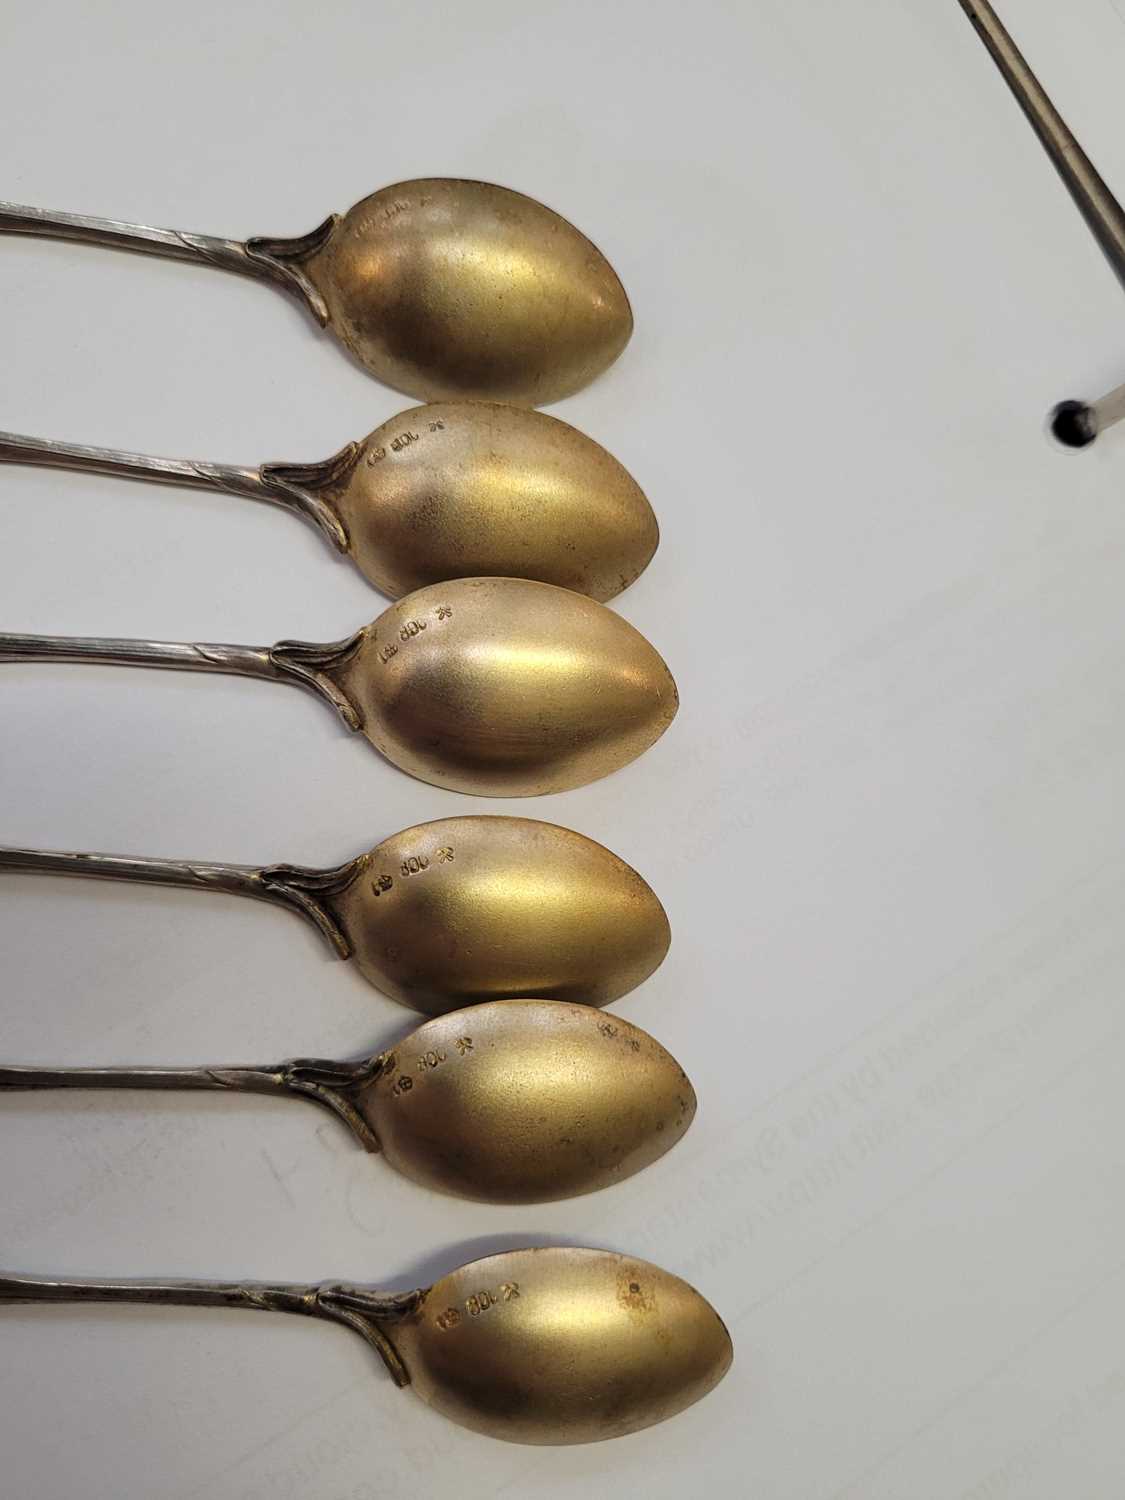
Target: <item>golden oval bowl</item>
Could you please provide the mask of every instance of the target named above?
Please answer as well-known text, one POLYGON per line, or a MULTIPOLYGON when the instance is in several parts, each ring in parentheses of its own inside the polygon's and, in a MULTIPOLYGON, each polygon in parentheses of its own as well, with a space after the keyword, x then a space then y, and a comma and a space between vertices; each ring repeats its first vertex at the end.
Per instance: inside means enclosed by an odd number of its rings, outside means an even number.
POLYGON ((510 189, 478 181, 440 178, 414 180, 387 186, 359 202, 336 223, 325 245, 304 264, 305 273, 324 299, 332 326, 355 357, 386 384, 425 400, 474 397, 534 406, 553 402, 587 385, 619 356, 630 338, 634 319, 623 286, 604 255, 570 223, 539 202, 510 189))

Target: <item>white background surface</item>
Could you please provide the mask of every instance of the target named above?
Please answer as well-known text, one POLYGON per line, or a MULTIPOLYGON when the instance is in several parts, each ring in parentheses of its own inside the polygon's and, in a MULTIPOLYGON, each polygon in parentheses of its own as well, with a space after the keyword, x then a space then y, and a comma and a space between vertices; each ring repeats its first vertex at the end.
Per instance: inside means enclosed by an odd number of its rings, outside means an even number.
MULTIPOLYGON (((1120 1494, 1125 1426, 1122 995, 1125 439, 1072 458, 1047 445, 1040 418, 1060 395, 1096 395, 1125 375, 1122 297, 954 0, 746 0, 728 3, 219 4, 4 5, 3 195, 20 201, 220 234, 301 233, 381 184, 419 174, 480 175, 527 191, 566 213, 606 250, 632 295, 638 332, 615 370, 555 411, 608 445, 646 486, 663 524, 661 552, 618 606, 665 653, 683 692, 680 719, 645 759, 599 786, 518 805, 469 800, 408 781, 301 693, 230 680, 88 668, 3 668, 0 839, 13 843, 252 861, 338 862, 406 824, 455 812, 513 810, 565 823, 608 844, 647 875, 669 909, 675 936, 669 961, 617 1009, 661 1038, 692 1073, 702 1104, 693 1132, 670 1158, 619 1189, 559 1206, 499 1211, 429 1195, 359 1153, 328 1118, 292 1104, 169 1096, 16 1096, 0 1102, 0 1265, 45 1273, 360 1279, 409 1286, 489 1249, 554 1239, 629 1249, 688 1277, 722 1310, 736 1338, 736 1368, 709 1400, 662 1428, 593 1449, 519 1450, 456 1430, 392 1387, 358 1339, 313 1323, 232 1313, 14 1309, 0 1315, 0 1434, 5 1494, 36 1500, 379 1500, 404 1496, 762 1496, 774 1500, 1083 1500, 1120 1494)), ((70 245, 0 242, 0 423, 17 431, 220 461, 317 460, 408 403, 365 377, 281 295, 230 276, 70 245)), ((224 897, 7 876, 0 905, 4 1059, 62 1063, 260 1061, 301 1053, 352 1056, 413 1024, 286 914, 224 897)), ((381 610, 379 597, 293 518, 222 497, 12 468, 0 474, 0 601, 4 629, 246 641, 339 637, 381 610)), ((1006 0, 1005 17, 1111 182, 1125 192, 1125 3, 1006 0)))

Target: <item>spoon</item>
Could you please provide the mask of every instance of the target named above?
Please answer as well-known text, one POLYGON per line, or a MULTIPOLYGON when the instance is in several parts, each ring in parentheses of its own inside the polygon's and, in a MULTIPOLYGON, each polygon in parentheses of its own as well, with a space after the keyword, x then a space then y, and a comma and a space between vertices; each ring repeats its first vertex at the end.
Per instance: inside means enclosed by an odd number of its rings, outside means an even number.
POLYGON ((631 584, 648 565, 659 541, 658 525, 645 495, 626 470, 600 445, 564 422, 534 410, 483 402, 447 402, 409 409, 320 464, 268 464, 252 468, 159 458, 0 433, 0 461, 72 469, 178 483, 278 504, 313 522, 384 593, 395 598, 436 581, 465 576, 528 577, 607 600, 631 584))
POLYGON ((678 706, 675 684, 664 662, 640 633, 603 605, 568 590, 520 578, 462 578, 414 591, 346 640, 326 644, 286 641, 267 647, 0 634, 0 662, 59 661, 151 666, 222 673, 298 683, 322 694, 354 732, 360 730, 391 763, 426 782, 460 792, 496 796, 532 796, 572 789, 616 771, 650 747, 668 727, 678 706))
POLYGON ((395 1295, 347 1284, 300 1285, 193 1281, 67 1281, 0 1274, 0 1303, 133 1302, 162 1305, 229 1307, 300 1314, 346 1324, 377 1350, 399 1388, 412 1384, 423 1401, 458 1425, 507 1441, 541 1445, 578 1444, 625 1435, 669 1418, 705 1396, 723 1378, 734 1356, 729 1333, 710 1304, 685 1281, 644 1261, 602 1250, 552 1246, 503 1252, 463 1265, 427 1288, 395 1295))
POLYGON ((475 396, 533 406, 553 402, 587 385, 619 356, 632 333, 632 313, 622 285, 603 254, 571 224, 532 198, 502 187, 474 181, 438 178, 396 183, 360 201, 342 217, 333 214, 309 234, 295 238, 254 238, 243 242, 0 203, 0 231, 81 241, 214 266, 271 281, 298 296, 321 326, 330 328, 357 360, 385 384, 427 400, 475 396))
POLYGON ((605 1005, 636 987, 660 965, 671 941, 668 920, 657 897, 639 874, 601 845, 571 830, 525 818, 477 815, 444 819, 411 827, 336 868, 323 870, 288 864, 250 866, 0 847, 0 871, 82 875, 223 892, 260 899, 301 913, 311 920, 341 958, 353 957, 364 978, 400 1003, 433 1016, 476 1002, 529 997, 605 1005))
POLYGON ((697 1098, 685 1073, 672 1056, 643 1030, 591 1007, 550 1000, 500 1000, 456 1011, 426 1022, 387 1050, 354 1063, 302 1058, 271 1067, 127 1068, 74 1068, 0 1067, 0 1091, 58 1089, 232 1090, 312 1099, 340 1117, 369 1152, 382 1152, 393 1168, 430 1189, 491 1203, 536 1203, 583 1195, 627 1178, 661 1157, 680 1139, 694 1118, 697 1098))

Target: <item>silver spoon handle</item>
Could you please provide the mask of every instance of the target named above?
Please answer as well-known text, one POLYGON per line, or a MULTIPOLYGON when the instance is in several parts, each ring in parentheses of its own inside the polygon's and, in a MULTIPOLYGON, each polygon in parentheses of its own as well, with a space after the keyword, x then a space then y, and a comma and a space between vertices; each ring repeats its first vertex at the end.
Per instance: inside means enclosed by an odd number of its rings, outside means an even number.
POLYGON ((66 1089, 94 1090, 121 1089, 170 1090, 242 1090, 250 1092, 282 1092, 274 1071, 263 1068, 213 1069, 205 1067, 178 1069, 152 1067, 114 1068, 0 1066, 0 1092, 66 1089))
POLYGON ((1046 150, 1055 167, 1119 279, 1125 286, 1125 212, 1065 123, 988 0, 959 0, 1046 150))
POLYGON ((418 1306, 425 1293, 421 1290, 400 1294, 386 1294, 356 1286, 328 1284, 310 1285, 185 1280, 137 1281, 46 1279, 0 1273, 0 1304, 137 1303, 152 1305, 239 1308, 313 1316, 344 1324, 360 1334, 380 1354, 398 1385, 408 1385, 410 1376, 380 1325, 401 1320, 418 1306))
POLYGON ((161 642, 135 639, 50 636, 0 632, 0 663, 36 662, 83 663, 141 666, 245 676, 273 681, 284 680, 268 649, 226 644, 161 642))
POLYGON ((251 866, 196 861, 192 862, 87 852, 61 852, 0 845, 0 873, 11 872, 70 875, 217 891, 260 899, 271 899, 271 893, 262 880, 262 870, 251 866))
POLYGON ((264 270, 250 258, 245 244, 238 241, 89 216, 46 210, 0 201, 0 232, 30 235, 41 238, 61 239, 133 251, 218 267, 260 277, 264 270))
POLYGON ((66 1089, 93 1090, 133 1089, 171 1091, 232 1091, 308 1099, 330 1110, 347 1125, 367 1151, 377 1152, 381 1149, 377 1136, 356 1105, 361 1091, 394 1066, 394 1053, 382 1053, 355 1063, 315 1059, 295 1059, 276 1066, 170 1068, 148 1067, 120 1068, 48 1068, 28 1066, 0 1066, 0 1092, 66 1089))
POLYGON ((345 640, 326 644, 284 640, 271 647, 256 647, 223 643, 184 643, 125 638, 76 637, 0 632, 0 664, 39 662, 136 666, 224 674, 298 685, 310 689, 331 705, 353 732, 361 728, 360 714, 330 672, 348 661, 362 641, 363 631, 345 640))
POLYGON ((118 450, 48 440, 0 431, 0 462, 74 470, 83 472, 178 483, 186 486, 220 489, 229 493, 261 498, 264 485, 259 470, 154 457, 118 450))
POLYGON ((43 439, 0 431, 0 462, 71 470, 168 483, 213 490, 282 506, 316 525, 339 551, 347 551, 348 539, 339 516, 320 490, 344 477, 358 454, 358 445, 352 444, 324 463, 307 465, 270 464, 255 468, 149 456, 125 451, 43 439))
POLYGON ((343 890, 364 869, 366 856, 361 856, 334 869, 320 870, 287 864, 259 867, 210 862, 183 861, 82 852, 61 852, 0 845, 0 872, 72 875, 213 891, 253 898, 298 911, 314 924, 341 958, 351 957, 352 945, 330 904, 331 895, 343 890))
POLYGON ((315 1311, 316 1287, 281 1284, 256 1286, 250 1283, 183 1280, 154 1281, 62 1280, 0 1274, 0 1304, 107 1302, 216 1307, 244 1307, 249 1309, 309 1313, 315 1311))
POLYGON ((325 244, 337 219, 334 214, 309 235, 288 239, 252 238, 246 242, 84 215, 52 211, 0 201, 0 232, 72 241, 142 253, 216 267, 272 282, 298 295, 323 327, 329 318, 322 295, 303 273, 301 264, 325 244))

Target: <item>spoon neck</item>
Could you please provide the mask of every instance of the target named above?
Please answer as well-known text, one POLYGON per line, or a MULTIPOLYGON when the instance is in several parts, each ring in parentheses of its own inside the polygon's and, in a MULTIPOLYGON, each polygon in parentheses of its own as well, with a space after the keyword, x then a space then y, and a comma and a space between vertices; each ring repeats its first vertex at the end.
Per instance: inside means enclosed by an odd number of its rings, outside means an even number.
POLYGON ((377 1136, 358 1105, 363 1092, 393 1065, 393 1055, 381 1054, 354 1063, 315 1059, 295 1059, 276 1066, 169 1068, 156 1067, 100 1068, 9 1066, 0 1067, 0 1092, 33 1091, 63 1089, 87 1090, 228 1091, 307 1099, 333 1112, 350 1130, 368 1152, 377 1153, 381 1148, 377 1136))
POLYGON ((1125 211, 1083 150, 988 0, 959 0, 962 7, 989 52, 1119 279, 1125 286, 1125 211))
POLYGON ((414 1312, 425 1297, 424 1289, 392 1295, 346 1284, 304 1285, 184 1280, 140 1281, 46 1279, 0 1274, 0 1305, 63 1304, 102 1302, 174 1306, 237 1308, 313 1316, 345 1325, 357 1333, 380 1355, 398 1387, 409 1385, 411 1376, 382 1325, 393 1325, 414 1312))
POLYGON ((254 238, 245 242, 97 217, 45 210, 3 201, 0 205, 0 233, 24 234, 41 238, 60 239, 153 255, 217 268, 268 281, 285 288, 303 302, 322 327, 328 323, 328 311, 323 296, 305 272, 304 263, 326 244, 339 216, 332 215, 308 235, 286 239, 254 238))
POLYGON ((352 944, 330 900, 366 869, 367 855, 362 855, 335 868, 324 870, 286 864, 258 867, 222 863, 125 856, 88 852, 67 852, 0 846, 0 872, 72 875, 220 892, 268 902, 296 911, 312 922, 341 959, 352 956, 352 944))
POLYGON ((348 552, 348 535, 332 502, 331 489, 345 482, 358 457, 359 445, 352 443, 324 463, 305 465, 270 464, 257 468, 174 459, 0 432, 0 462, 42 467, 57 468, 201 488, 273 504, 289 510, 318 527, 337 551, 348 552))
POLYGON ((279 1094, 307 1099, 330 1111, 349 1129, 366 1151, 375 1154, 382 1150, 377 1134, 360 1107, 361 1096, 386 1073, 394 1068, 394 1053, 380 1053, 355 1062, 315 1059, 293 1059, 274 1069, 255 1069, 213 1070, 213 1075, 222 1081, 221 1086, 227 1086, 226 1078, 233 1079, 229 1086, 252 1092, 279 1094))
POLYGON ((256 897, 298 912, 314 925, 339 958, 349 959, 354 951, 351 940, 334 902, 367 868, 370 856, 362 854, 335 867, 323 869, 287 864, 271 865, 254 871, 256 897))
POLYGON ((359 651, 366 637, 366 626, 340 641, 323 643, 288 640, 278 642, 267 650, 273 677, 310 689, 329 704, 353 733, 363 729, 363 718, 359 709, 349 696, 338 675, 344 673, 359 651))

